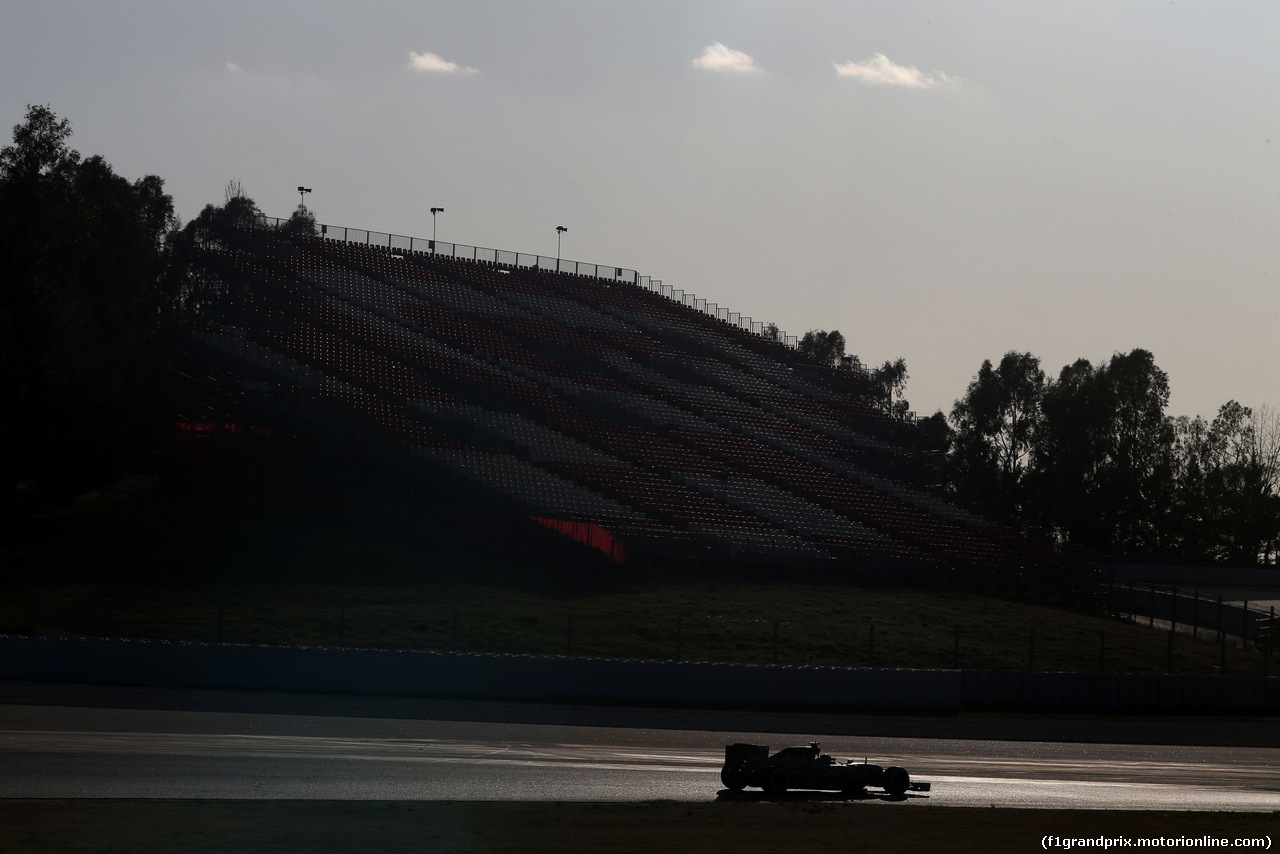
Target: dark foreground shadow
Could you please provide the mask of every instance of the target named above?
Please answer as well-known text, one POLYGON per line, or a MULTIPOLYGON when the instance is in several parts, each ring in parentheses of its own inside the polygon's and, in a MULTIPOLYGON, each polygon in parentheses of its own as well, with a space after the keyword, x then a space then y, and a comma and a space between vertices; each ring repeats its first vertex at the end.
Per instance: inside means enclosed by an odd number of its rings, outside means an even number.
POLYGON ((759 790, 744 790, 735 792, 727 789, 717 791, 716 802, 749 803, 774 802, 779 803, 828 803, 874 801, 901 802, 913 799, 927 799, 929 794, 909 792, 903 795, 895 796, 879 791, 860 790, 851 792, 818 791, 810 790, 792 790, 779 795, 771 795, 759 790))

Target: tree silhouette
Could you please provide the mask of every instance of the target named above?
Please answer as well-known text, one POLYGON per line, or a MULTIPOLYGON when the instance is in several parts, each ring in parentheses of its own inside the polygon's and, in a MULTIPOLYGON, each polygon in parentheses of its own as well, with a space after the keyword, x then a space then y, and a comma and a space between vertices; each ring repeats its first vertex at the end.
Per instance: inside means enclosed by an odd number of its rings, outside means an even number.
POLYGON ((1188 560, 1252 565, 1262 556, 1274 561, 1277 541, 1280 537, 1280 496, 1276 496, 1280 471, 1280 435, 1274 412, 1265 407, 1257 412, 1233 400, 1222 406, 1211 424, 1201 418, 1177 420, 1175 463, 1177 505, 1176 519, 1181 549, 1188 560))
MULTIPOLYGON (((893 361, 886 360, 882 366, 871 371, 870 375, 874 384, 879 410, 894 418, 903 419, 907 417, 909 410, 909 402, 904 398, 906 382, 909 378, 905 359, 899 358, 893 361)), ((856 361, 858 357, 854 356, 851 361, 856 361)))
POLYGON ((239 180, 231 179, 224 188, 224 205, 209 204, 174 237, 174 251, 170 266, 172 283, 171 296, 167 309, 173 319, 189 323, 201 317, 227 293, 228 284, 218 272, 207 263, 206 249, 229 246, 239 231, 265 227, 265 219, 255 202, 244 191, 239 180))
POLYGON ((1016 519, 1023 510, 1024 476, 1030 464, 1041 419, 1040 405, 1045 385, 1045 376, 1038 359, 1031 354, 1009 351, 996 367, 986 360, 960 400, 955 403, 951 417, 955 427, 954 443, 957 450, 952 465, 957 491, 976 503, 994 510, 1008 520, 1016 519))
POLYGON ((304 235, 315 235, 317 230, 317 221, 313 213, 301 204, 279 228, 286 233, 304 235))
POLYGON ((809 330, 801 339, 798 346, 800 352, 824 365, 834 367, 840 364, 845 355, 845 338, 839 331, 809 330))
POLYGON ((84 486, 106 479, 139 462, 154 438, 154 386, 157 374, 161 307, 165 303, 170 236, 175 224, 172 201, 158 176, 148 176, 132 183, 115 173, 101 156, 84 159, 67 145, 72 126, 46 106, 28 106, 25 122, 13 128, 13 144, 0 150, 0 377, 10 398, 0 428, 4 494, 10 510, 58 503, 84 486))

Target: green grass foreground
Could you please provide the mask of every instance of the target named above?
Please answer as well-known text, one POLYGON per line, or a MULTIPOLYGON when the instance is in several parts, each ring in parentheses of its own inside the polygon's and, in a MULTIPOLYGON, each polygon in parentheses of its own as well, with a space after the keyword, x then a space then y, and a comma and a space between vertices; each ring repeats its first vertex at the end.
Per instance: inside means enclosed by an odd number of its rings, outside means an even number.
MULTIPOLYGON (((593 592, 570 598, 486 586, 483 582, 420 582, 399 584, 231 583, 137 587, 116 583, 9 585, 0 607, 0 630, 11 633, 75 637, 115 637, 237 643, 582 656, 609 658, 701 660, 765 664, 994 669, 1139 673, 1168 671, 1169 633, 1092 615, 959 592, 796 584, 661 583, 630 592, 593 592)), ((1172 671, 1178 673, 1218 673, 1222 651, 1216 643, 1181 633, 1174 637, 1172 671)), ((1280 659, 1267 666, 1257 651, 1240 649, 1235 639, 1226 654, 1226 673, 1259 675, 1280 668, 1280 659)))
POLYGON ((509 854, 649 854, 654 851, 747 854, 755 852, 950 852, 978 849, 986 854, 1040 850, 1045 835, 1074 838, 1258 838, 1277 834, 1279 814, 1017 810, 906 806, 898 804, 692 804, 669 802, 628 804, 263 801, 0 800, 0 827, 4 828, 3 850, 15 854, 58 854, 76 852, 246 852, 300 854, 353 851, 509 854))
MULTIPOLYGON (((782 569, 739 577, 722 571, 691 576, 672 571, 563 570, 513 558, 466 554, 430 536, 405 535, 413 527, 385 504, 354 502, 338 509, 308 504, 297 494, 265 487, 229 493, 178 492, 142 478, 85 496, 64 511, 37 519, 0 545, 0 633, 79 637, 97 636, 214 642, 715 661, 767 664, 996 669, 1145 673, 1218 673, 1224 652, 1214 640, 1169 632, 1069 609, 1003 599, 957 588, 931 588, 852 585, 838 573, 797 575, 782 569)), ((1262 675, 1280 667, 1229 637, 1225 659, 1227 673, 1262 675)))

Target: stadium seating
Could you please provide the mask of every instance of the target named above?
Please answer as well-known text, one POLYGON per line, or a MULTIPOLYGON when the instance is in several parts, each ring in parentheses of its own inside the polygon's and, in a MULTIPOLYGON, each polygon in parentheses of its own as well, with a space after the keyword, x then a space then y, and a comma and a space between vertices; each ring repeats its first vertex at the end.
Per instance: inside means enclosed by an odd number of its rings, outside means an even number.
POLYGON ((229 233, 204 253, 205 267, 226 285, 223 296, 190 334, 208 358, 270 380, 281 405, 315 430, 341 422, 343 440, 366 442, 384 465, 435 474, 492 501, 496 511, 597 525, 620 542, 629 554, 823 567, 972 568, 1014 572, 1027 561, 1052 559, 1046 549, 948 504, 933 491, 914 427, 876 412, 862 396, 829 383, 796 351, 633 284, 259 229, 229 233))

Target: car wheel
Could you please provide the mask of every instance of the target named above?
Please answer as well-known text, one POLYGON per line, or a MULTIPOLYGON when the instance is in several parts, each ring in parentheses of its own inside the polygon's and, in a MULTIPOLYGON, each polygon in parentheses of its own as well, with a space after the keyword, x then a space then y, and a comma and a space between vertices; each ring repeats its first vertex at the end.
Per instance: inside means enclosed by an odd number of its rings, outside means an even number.
POLYGON ((882 779, 884 790, 889 794, 896 797, 904 795, 908 789, 910 784, 909 774, 903 767, 892 766, 884 770, 882 779))
POLYGON ((767 787, 764 788, 768 794, 776 796, 784 794, 788 788, 788 783, 785 773, 780 769, 776 769, 770 775, 767 787))
POLYGON ((721 779, 724 786, 728 789, 735 792, 743 790, 747 784, 747 778, 741 773, 722 770, 721 775, 721 779))

